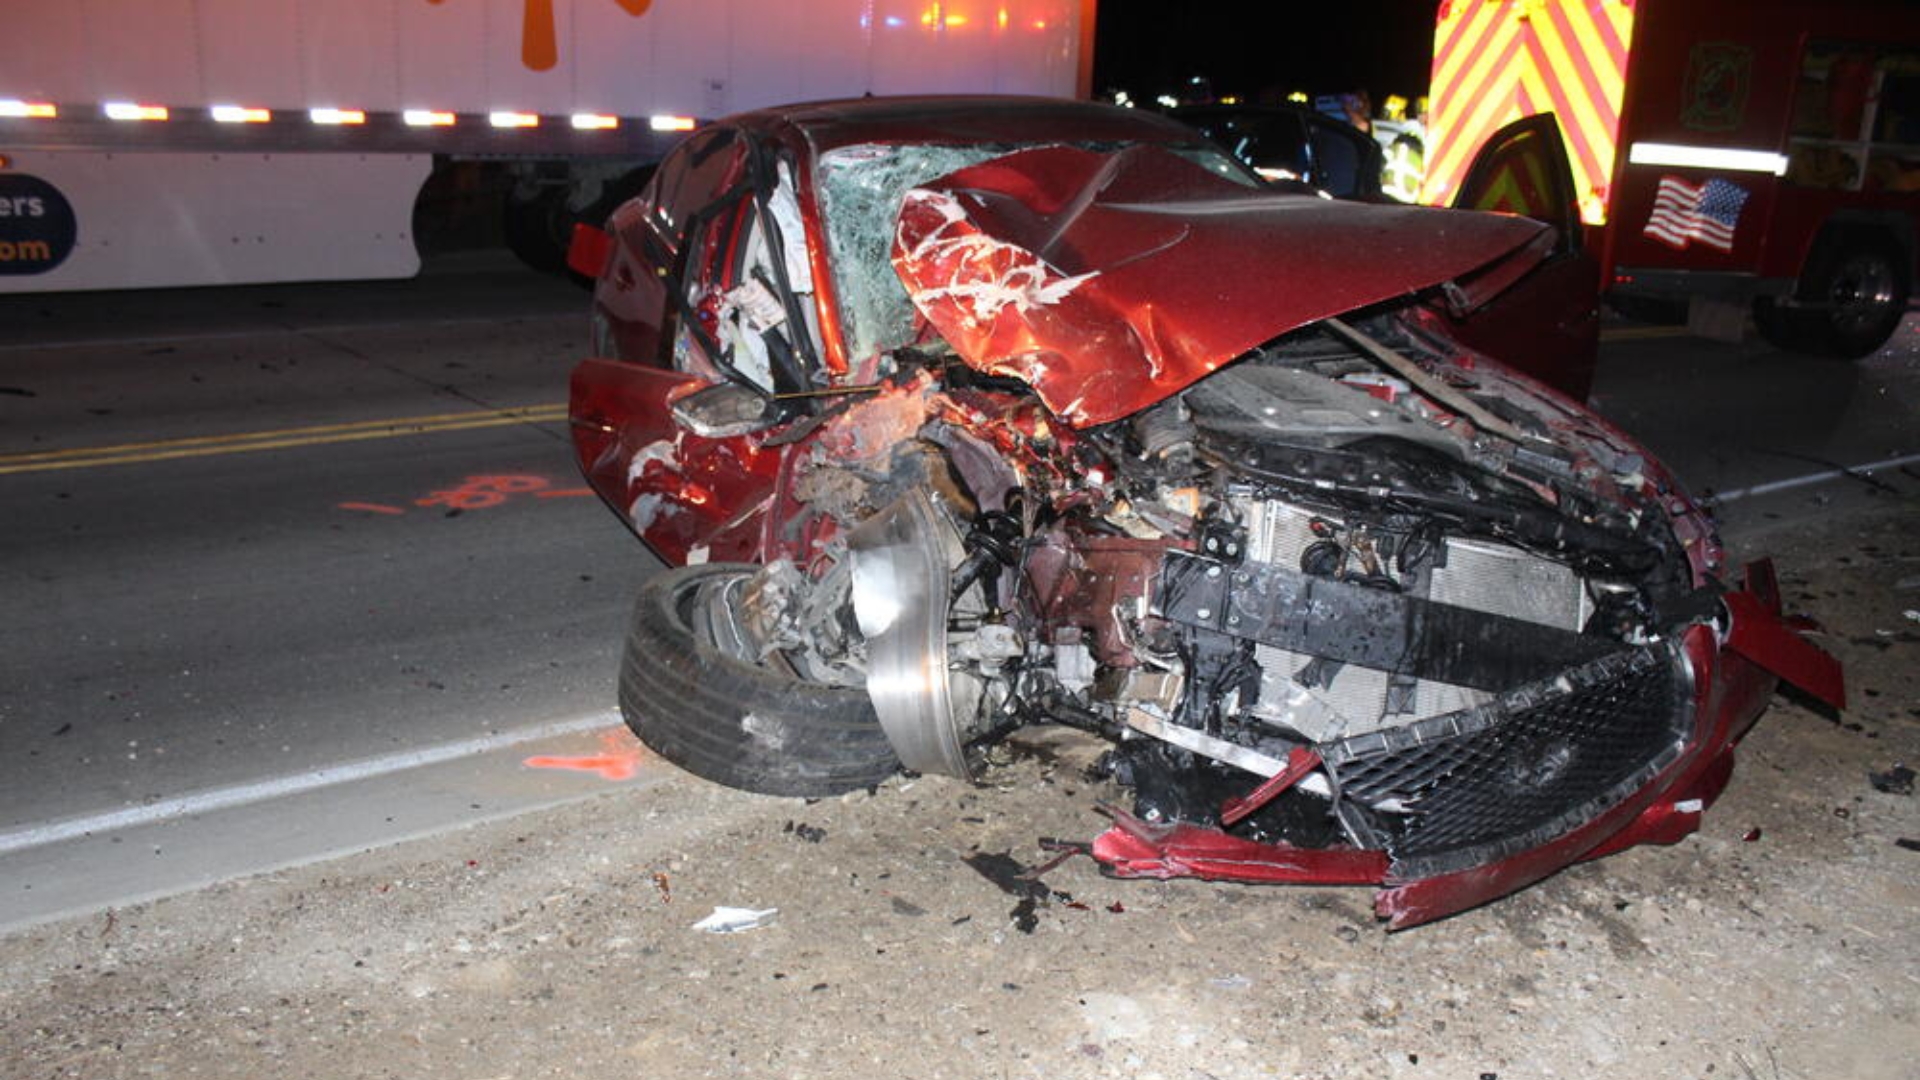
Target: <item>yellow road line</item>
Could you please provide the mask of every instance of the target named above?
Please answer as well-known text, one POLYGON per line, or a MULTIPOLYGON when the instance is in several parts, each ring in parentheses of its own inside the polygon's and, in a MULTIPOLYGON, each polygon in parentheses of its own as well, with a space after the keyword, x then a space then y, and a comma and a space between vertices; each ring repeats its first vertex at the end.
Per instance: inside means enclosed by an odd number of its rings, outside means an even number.
POLYGON ((531 423, 565 420, 566 405, 556 403, 518 408, 441 414, 406 418, 299 427, 265 431, 5 455, 0 455, 0 475, 106 465, 126 464, 395 437, 531 423))
POLYGON ((1655 326, 1620 327, 1603 329, 1600 334, 1600 340, 1604 342, 1622 340, 1636 340, 1687 336, 1689 332, 1685 326, 1655 326))

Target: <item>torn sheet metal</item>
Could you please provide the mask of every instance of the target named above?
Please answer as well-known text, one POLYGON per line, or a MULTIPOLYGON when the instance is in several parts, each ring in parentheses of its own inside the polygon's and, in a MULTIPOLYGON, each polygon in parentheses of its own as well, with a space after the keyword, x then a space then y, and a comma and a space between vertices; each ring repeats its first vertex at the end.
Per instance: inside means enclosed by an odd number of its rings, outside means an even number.
POLYGON ((907 193, 898 224, 892 262, 918 309, 972 367, 1026 380, 1054 412, 1075 426, 1108 423, 1183 388, 1254 346, 1304 324, 1446 282, 1529 245, 1546 226, 1526 219, 1415 207, 1358 206, 1281 194, 1256 194, 1159 146, 1136 146, 1108 154, 1058 145, 1018 152, 958 171, 907 193))

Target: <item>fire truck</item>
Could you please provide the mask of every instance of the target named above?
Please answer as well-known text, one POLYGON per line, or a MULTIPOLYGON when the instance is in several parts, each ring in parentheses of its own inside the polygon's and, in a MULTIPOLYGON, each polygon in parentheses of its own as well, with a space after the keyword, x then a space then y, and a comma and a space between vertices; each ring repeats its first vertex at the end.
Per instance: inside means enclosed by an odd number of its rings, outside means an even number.
POLYGON ((1684 301, 1690 329, 1705 336, 1737 340, 1750 322, 1775 347, 1810 354, 1858 358, 1876 352, 1899 326, 1911 293, 1920 220, 1920 5, 1896 0, 1442 0, 1436 25, 1424 201, 1449 202, 1484 139, 1517 116, 1552 112, 1565 138, 1586 238, 1609 296, 1623 309, 1684 301))
POLYGON ((420 267, 415 238, 447 207, 471 214, 482 196, 495 198, 492 229, 531 262, 559 269, 573 222, 600 216, 637 187, 651 165, 700 120, 780 102, 870 94, 988 92, 1084 96, 1091 68, 1092 0, 276 0, 6 0, 0 7, 0 293, 409 276, 420 267))

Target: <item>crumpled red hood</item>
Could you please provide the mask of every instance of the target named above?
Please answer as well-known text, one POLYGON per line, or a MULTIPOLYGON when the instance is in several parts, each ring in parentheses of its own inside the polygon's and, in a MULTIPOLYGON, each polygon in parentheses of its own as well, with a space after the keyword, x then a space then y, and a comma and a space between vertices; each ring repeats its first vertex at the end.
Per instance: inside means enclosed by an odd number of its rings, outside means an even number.
POLYGON ((1160 147, 1136 146, 1109 154, 1058 146, 1019 152, 955 172, 907 192, 897 226, 891 261, 916 306, 971 367, 1025 380, 1055 414, 1076 427, 1109 422, 1164 399, 1255 346, 1298 327, 1462 276, 1526 245, 1548 227, 1529 219, 1415 207, 1365 205, 1249 189, 1160 147))

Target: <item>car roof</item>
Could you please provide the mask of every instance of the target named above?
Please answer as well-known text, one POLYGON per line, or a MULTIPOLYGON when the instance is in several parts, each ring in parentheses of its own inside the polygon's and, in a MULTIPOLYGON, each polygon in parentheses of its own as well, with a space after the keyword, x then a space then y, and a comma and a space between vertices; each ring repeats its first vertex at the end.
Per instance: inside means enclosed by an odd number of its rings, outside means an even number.
POLYGON ((1070 141, 1075 142, 1119 142, 1194 145, 1205 141, 1193 128, 1156 114, 1106 104, 1055 98, 1002 95, 937 95, 843 99, 786 105, 734 116, 725 122, 779 136, 796 136, 817 154, 847 146, 874 143, 950 143, 1070 141))

